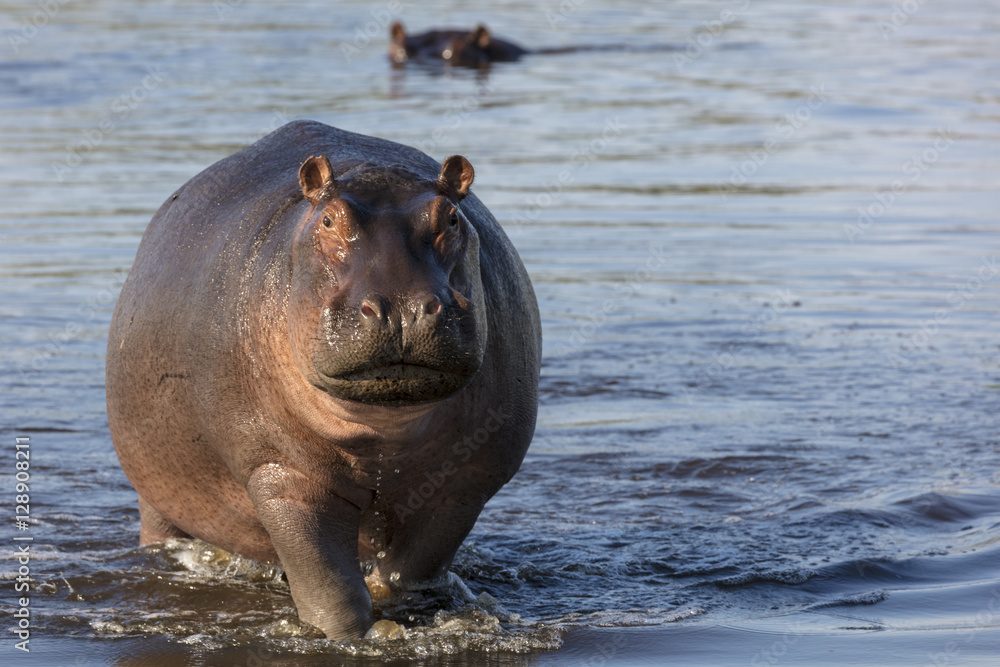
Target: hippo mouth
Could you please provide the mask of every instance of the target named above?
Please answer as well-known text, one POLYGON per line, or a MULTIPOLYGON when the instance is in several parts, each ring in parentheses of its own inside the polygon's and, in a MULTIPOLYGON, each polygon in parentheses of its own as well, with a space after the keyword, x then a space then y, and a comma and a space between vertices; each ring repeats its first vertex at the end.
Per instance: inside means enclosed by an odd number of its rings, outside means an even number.
POLYGON ((325 386, 320 388, 338 398, 367 404, 390 405, 396 406, 443 400, 466 386, 473 375, 408 363, 396 363, 377 367, 363 367, 331 375, 321 374, 325 386))

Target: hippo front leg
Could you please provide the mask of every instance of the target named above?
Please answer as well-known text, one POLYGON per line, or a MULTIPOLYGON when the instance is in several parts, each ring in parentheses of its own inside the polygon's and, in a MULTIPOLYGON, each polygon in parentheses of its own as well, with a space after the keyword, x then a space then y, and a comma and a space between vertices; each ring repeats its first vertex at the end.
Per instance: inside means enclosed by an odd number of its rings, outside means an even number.
POLYGON ((456 489, 453 494, 435 498, 418 512, 402 521, 398 518, 392 529, 392 539, 384 550, 385 555, 378 564, 376 571, 383 582, 389 582, 390 589, 403 590, 435 585, 445 577, 456 553, 464 540, 472 529, 488 497, 477 490, 466 493, 456 489))
POLYGON ((361 511, 357 506, 329 492, 298 471, 273 463, 258 467, 251 476, 247 488, 259 518, 269 535, 285 571, 300 619, 323 631, 331 639, 360 638, 373 623, 372 602, 360 568, 357 552, 357 537, 361 511))

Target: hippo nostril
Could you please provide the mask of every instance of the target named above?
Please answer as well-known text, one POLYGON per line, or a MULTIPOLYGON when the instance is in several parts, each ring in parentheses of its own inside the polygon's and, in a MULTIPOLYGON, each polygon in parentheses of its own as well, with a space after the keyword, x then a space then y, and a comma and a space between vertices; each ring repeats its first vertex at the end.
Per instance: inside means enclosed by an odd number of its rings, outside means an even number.
POLYGON ((363 301, 361 308, 361 313, 364 318, 371 320, 381 320, 383 311, 381 301, 381 299, 373 298, 368 298, 363 301))
POLYGON ((424 308, 424 312, 429 315, 433 316, 439 314, 442 309, 442 305, 440 301, 437 296, 432 296, 425 304, 424 308))

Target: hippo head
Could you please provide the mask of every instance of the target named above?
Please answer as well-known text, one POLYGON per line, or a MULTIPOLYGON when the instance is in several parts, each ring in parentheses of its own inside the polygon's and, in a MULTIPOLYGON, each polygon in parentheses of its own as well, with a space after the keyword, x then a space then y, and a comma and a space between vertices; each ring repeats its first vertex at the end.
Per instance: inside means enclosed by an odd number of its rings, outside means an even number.
POLYGON ((493 42, 491 34, 485 26, 480 25, 471 31, 448 30, 427 32, 413 36, 407 34, 402 24, 396 20, 390 28, 389 59, 396 67, 412 59, 417 59, 426 63, 440 61, 449 65, 476 68, 489 67, 491 60, 490 53, 487 52, 493 42))
POLYGON ((339 399, 373 405, 397 406, 445 399, 468 384, 482 363, 487 333, 483 289, 480 278, 478 234, 460 207, 474 178, 473 168, 462 155, 447 158, 436 181, 423 178, 401 167, 357 166, 336 177, 326 156, 308 158, 299 169, 300 187, 309 205, 298 226, 294 242, 289 327, 296 364, 312 384, 339 399))
POLYGON ((481 24, 473 31, 463 36, 454 38, 450 40, 440 54, 442 60, 446 63, 454 66, 469 67, 484 67, 490 65, 490 58, 485 49, 489 46, 491 39, 488 29, 481 24))

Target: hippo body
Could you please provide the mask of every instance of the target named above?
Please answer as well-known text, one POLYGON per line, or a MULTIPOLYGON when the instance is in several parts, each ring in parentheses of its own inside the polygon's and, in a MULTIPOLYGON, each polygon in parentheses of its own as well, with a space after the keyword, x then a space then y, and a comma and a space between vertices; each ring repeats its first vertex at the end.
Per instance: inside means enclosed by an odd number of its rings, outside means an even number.
POLYGON ((369 586, 394 593, 441 579, 486 502, 517 472, 535 427, 541 339, 537 305, 526 271, 495 218, 468 189, 474 174, 466 159, 454 155, 442 166, 417 149, 307 121, 295 121, 198 174, 166 201, 150 222, 114 312, 107 346, 107 391, 110 432, 123 469, 139 495, 142 545, 188 535, 254 560, 282 564, 300 617, 334 638, 360 637, 374 621, 369 586))
POLYGON ((390 27, 389 59, 398 66, 408 61, 429 62, 442 62, 455 66, 479 68, 486 67, 495 62, 513 62, 528 54, 528 50, 514 43, 492 36, 485 26, 479 25, 473 30, 433 30, 411 35, 407 35, 401 23, 397 22, 390 27))

